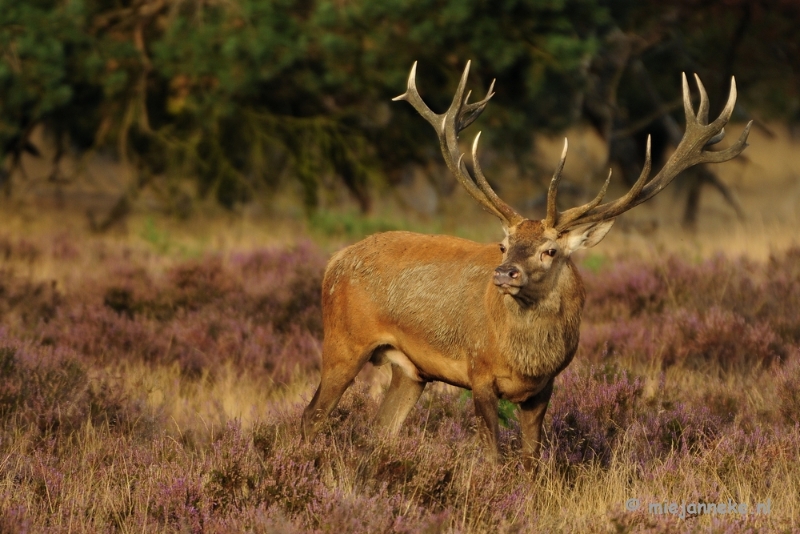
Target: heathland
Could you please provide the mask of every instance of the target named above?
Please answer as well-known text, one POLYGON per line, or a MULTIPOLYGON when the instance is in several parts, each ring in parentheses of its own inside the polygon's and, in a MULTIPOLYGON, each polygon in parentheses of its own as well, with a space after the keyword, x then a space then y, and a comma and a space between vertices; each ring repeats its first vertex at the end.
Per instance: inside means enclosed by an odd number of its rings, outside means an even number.
MULTIPOLYGON (((0 531, 383 532, 673 531, 791 531, 800 519, 800 252, 785 222, 793 211, 759 210, 758 195, 746 195, 754 181, 735 183, 752 217, 740 223, 707 205, 698 231, 686 233, 667 224, 675 198, 638 210, 594 250, 577 258, 588 293, 579 355, 559 379, 546 419, 543 464, 535 478, 520 469, 518 427, 512 406, 501 403, 503 460, 498 466, 485 462, 477 439, 471 398, 466 391, 442 385, 428 388, 396 440, 382 439, 370 425, 388 377, 386 369, 368 367, 347 392, 325 431, 311 444, 300 444, 299 418, 318 381, 321 336, 320 281, 328 254, 343 244, 392 223, 343 214, 287 223, 234 214, 184 222, 146 214, 132 215, 123 226, 100 235, 91 233, 84 219, 68 211, 7 206, 0 237, 0 531), (658 514, 650 503, 746 503, 749 513, 658 514), (768 513, 754 514, 757 504, 769 505, 768 513)), ((424 231, 449 231, 488 240, 499 231, 490 216, 477 216, 480 228, 442 228, 432 221, 418 223, 424 231)), ((743 167, 756 176, 761 165, 757 158, 743 167)), ((770 191, 786 190, 779 171, 770 191)))

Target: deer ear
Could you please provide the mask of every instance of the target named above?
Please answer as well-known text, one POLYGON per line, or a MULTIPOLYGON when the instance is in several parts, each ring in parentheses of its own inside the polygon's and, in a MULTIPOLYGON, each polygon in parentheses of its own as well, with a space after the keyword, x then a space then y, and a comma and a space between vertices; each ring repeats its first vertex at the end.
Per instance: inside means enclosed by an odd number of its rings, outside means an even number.
POLYGON ((576 226, 564 232, 560 239, 564 244, 567 254, 570 254, 577 250, 593 247, 602 240, 614 224, 615 218, 610 220, 584 224, 576 226))

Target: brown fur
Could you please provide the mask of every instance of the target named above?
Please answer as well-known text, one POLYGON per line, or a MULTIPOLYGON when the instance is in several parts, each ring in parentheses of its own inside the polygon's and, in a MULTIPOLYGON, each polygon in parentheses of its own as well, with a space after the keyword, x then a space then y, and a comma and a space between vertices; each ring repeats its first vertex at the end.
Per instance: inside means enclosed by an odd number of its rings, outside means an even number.
MULTIPOLYGON (((485 245, 454 237, 395 232, 373 235, 335 254, 329 262, 323 281, 322 294, 324 333, 322 375, 319 389, 303 416, 304 437, 311 438, 365 362, 393 363, 393 380, 378 416, 379 422, 396 433, 427 382, 435 380, 476 390, 476 410, 489 413, 484 432, 494 455, 496 451, 496 404, 499 397, 523 404, 534 402, 535 420, 540 420, 549 398, 553 377, 569 364, 578 346, 580 317, 585 297, 583 285, 564 245, 565 239, 544 228, 540 222, 526 220, 507 231, 508 252, 504 255, 497 244, 485 245), (494 270, 505 261, 521 265, 530 281, 517 296, 509 294, 493 284, 494 270), (551 260, 541 251, 558 247, 562 253, 551 260)), ((539 446, 540 423, 536 429, 526 429, 529 456, 533 457, 539 446)))

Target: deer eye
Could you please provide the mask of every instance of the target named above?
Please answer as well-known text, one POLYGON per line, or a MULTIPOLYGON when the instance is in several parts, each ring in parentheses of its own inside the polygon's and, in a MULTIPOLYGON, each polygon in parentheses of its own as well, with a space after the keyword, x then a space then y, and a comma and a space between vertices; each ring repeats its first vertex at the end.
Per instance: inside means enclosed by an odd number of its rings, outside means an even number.
POLYGON ((506 246, 504 244, 500 243, 499 246, 501 253, 505 253, 506 251, 506 246))
POLYGON ((546 251, 545 252, 548 256, 553 257, 555 256, 557 252, 556 249, 549 249, 546 251))

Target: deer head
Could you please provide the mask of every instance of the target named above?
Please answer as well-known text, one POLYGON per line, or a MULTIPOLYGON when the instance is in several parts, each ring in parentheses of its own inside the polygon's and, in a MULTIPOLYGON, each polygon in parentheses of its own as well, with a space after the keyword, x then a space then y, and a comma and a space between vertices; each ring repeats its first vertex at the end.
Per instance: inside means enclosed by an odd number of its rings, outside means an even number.
POLYGON ((473 172, 466 169, 458 144, 458 134, 478 117, 494 94, 492 82, 485 98, 475 103, 468 103, 470 93, 464 95, 471 62, 466 65, 449 110, 442 114, 436 114, 424 103, 416 87, 416 61, 410 72, 407 92, 392 100, 407 100, 436 130, 446 164, 470 195, 486 209, 500 219, 506 235, 500 246, 504 261, 496 268, 493 280, 499 291, 523 301, 534 300, 556 283, 555 277, 574 251, 596 245, 608 232, 618 216, 658 194, 683 170, 701 163, 717 163, 732 159, 744 150, 751 123, 746 126, 736 143, 723 151, 707 151, 707 147, 721 141, 725 134, 724 127, 731 117, 737 96, 735 82, 733 78, 727 104, 716 120, 708 122, 709 101, 702 82, 695 74, 700 98, 698 113, 694 112, 686 75, 682 76, 684 105, 686 118, 686 131, 676 150, 659 173, 650 180, 651 164, 650 141, 648 137, 644 167, 637 181, 624 196, 612 202, 601 204, 611 180, 611 172, 596 197, 586 204, 559 213, 556 202, 557 192, 568 149, 566 138, 560 161, 549 185, 546 217, 541 220, 531 220, 523 217, 493 191, 482 170, 477 155, 480 132, 476 135, 472 148, 473 172))

